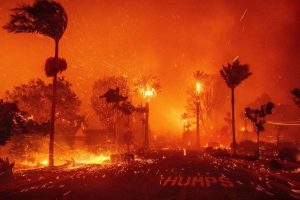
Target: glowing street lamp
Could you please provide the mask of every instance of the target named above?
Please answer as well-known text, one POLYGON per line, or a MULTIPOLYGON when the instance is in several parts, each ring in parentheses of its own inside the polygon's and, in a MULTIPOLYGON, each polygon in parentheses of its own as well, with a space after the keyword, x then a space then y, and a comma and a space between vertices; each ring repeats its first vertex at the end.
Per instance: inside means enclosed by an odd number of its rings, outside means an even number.
POLYGON ((155 89, 149 86, 145 87, 147 88, 142 88, 141 91, 141 93, 143 97, 146 101, 146 102, 150 102, 150 100, 156 96, 156 92, 155 89))
POLYGON ((140 92, 142 96, 145 100, 146 101, 145 114, 145 135, 144 148, 147 149, 149 148, 149 104, 150 100, 156 96, 156 91, 153 87, 147 86, 143 88, 141 88, 140 92))
POLYGON ((195 90, 196 88, 196 148, 200 148, 200 132, 199 134, 200 130, 199 119, 200 101, 200 94, 202 90, 202 83, 201 85, 200 81, 196 81, 195 90))
POLYGON ((202 85, 198 80, 196 83, 196 95, 199 96, 201 91, 202 91, 202 85))
POLYGON ((144 148, 147 149, 149 148, 149 103, 157 94, 160 88, 160 84, 156 77, 152 75, 147 75, 139 77, 137 80, 136 79, 134 90, 139 93, 141 97, 145 100, 146 104, 146 106, 142 109, 145 114, 145 132, 144 148))

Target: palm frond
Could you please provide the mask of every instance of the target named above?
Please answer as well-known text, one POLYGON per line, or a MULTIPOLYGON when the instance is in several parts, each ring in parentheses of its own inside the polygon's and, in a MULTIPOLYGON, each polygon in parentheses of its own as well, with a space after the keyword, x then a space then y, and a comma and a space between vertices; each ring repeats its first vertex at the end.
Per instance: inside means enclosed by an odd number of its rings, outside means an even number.
POLYGON ((9 32, 20 33, 38 33, 52 38, 55 40, 59 40, 62 36, 67 26, 68 20, 67 14, 62 6, 58 3, 54 1, 45 0, 41 1, 42 0, 36 0, 32 6, 24 4, 16 8, 11 9, 10 21, 2 27, 9 32))
POLYGON ((138 78, 134 81, 134 89, 132 89, 136 92, 139 92, 141 88, 145 88, 149 87, 154 89, 156 92, 160 92, 161 86, 161 85, 157 77, 151 74, 149 75, 144 75, 138 78))
POLYGON ((58 58, 57 60, 53 57, 51 57, 47 59, 45 65, 45 71, 47 76, 49 77, 53 77, 55 74, 60 73, 66 70, 67 68, 67 64, 66 60, 62 58, 58 58))
POLYGON ((202 71, 198 70, 194 72, 193 75, 195 79, 195 80, 199 81, 206 80, 209 76, 209 75, 202 71))
POLYGON ((242 81, 246 79, 252 74, 249 70, 249 66, 246 64, 241 64, 239 60, 237 59, 235 59, 231 65, 230 63, 226 66, 223 65, 221 70, 220 71, 221 76, 222 76, 226 83, 229 88, 234 88, 239 85, 242 81))

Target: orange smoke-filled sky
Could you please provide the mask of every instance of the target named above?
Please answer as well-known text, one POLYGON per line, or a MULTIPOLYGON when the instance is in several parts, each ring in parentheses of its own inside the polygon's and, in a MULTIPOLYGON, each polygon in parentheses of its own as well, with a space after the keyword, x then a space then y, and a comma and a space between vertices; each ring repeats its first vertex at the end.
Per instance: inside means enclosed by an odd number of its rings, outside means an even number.
MULTIPOLYGON (((94 81, 106 75, 126 75, 130 78, 149 73, 157 75, 162 85, 162 91, 151 103, 151 128, 156 131, 167 132, 180 132, 181 128, 180 114, 185 111, 186 88, 191 80, 193 71, 199 69, 219 76, 219 71, 222 65, 239 55, 241 62, 249 64, 253 75, 238 88, 236 94, 238 110, 257 97, 262 93, 268 93, 276 103, 292 104, 289 89, 300 86, 300 5, 298 0, 283 0, 279 1, 269 0, 262 1, 256 0, 214 0, 210 1, 204 0, 104 0, 61 0, 60 2, 65 8, 69 17, 69 24, 60 44, 60 56, 67 59, 69 67, 64 74, 66 78, 72 82, 75 90, 83 102, 82 109, 83 114, 94 115, 89 105, 92 85, 94 81)), ((51 39, 35 34, 11 34, 0 28, 0 92, 1 96, 16 85, 38 77, 48 80, 44 74, 43 67, 45 59, 53 55, 54 51, 54 45, 51 39)), ((33 3, 27 0, 0 0, 0 25, 4 25, 9 19, 9 9, 14 7, 23 2, 28 3, 33 3)), ((224 105, 225 111, 231 109, 229 99, 224 99, 224 105)), ((230 94, 226 89, 225 93, 230 94)))

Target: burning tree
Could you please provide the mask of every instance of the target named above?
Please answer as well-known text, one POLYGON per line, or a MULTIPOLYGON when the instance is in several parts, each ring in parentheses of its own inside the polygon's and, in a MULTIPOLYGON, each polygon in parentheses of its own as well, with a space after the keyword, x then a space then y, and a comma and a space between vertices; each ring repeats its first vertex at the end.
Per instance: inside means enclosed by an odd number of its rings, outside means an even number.
POLYGON ((47 59, 45 67, 46 75, 49 77, 53 77, 53 83, 51 115, 51 120, 50 124, 51 130, 50 134, 49 151, 49 167, 54 166, 54 151, 53 147, 54 143, 54 132, 55 126, 54 126, 56 114, 56 98, 57 78, 57 74, 65 70, 67 66, 65 60, 58 57, 59 46, 59 42, 65 31, 67 26, 68 20, 67 14, 62 6, 58 3, 54 1, 44 0, 36 0, 33 5, 27 5, 25 4, 19 7, 12 9, 11 19, 3 28, 10 32, 19 33, 37 33, 49 37, 53 39, 55 43, 55 56, 47 59))
POLYGON ((234 96, 235 98, 234 93, 235 89, 242 81, 246 79, 252 74, 249 70, 249 66, 246 64, 241 64, 238 59, 234 59, 232 63, 233 64, 229 64, 226 66, 223 65, 221 70, 220 71, 221 75, 225 81, 227 85, 231 90, 231 95, 232 113, 231 111, 232 117, 232 126, 233 144, 233 153, 236 154, 236 150, 235 127, 235 111, 234 102, 235 104, 234 96))
POLYGON ((300 107, 300 88, 294 88, 291 92, 293 96, 295 104, 299 106, 297 107, 300 107))
POLYGON ((145 105, 146 104, 144 108, 142 106, 141 110, 145 115, 145 121, 144 119, 145 124, 145 128, 144 135, 145 133, 144 142, 144 148, 147 149, 149 148, 149 104, 150 100, 156 96, 160 89, 160 84, 156 76, 150 75, 146 75, 139 77, 134 83, 134 91, 138 93, 145 101, 145 105))
POLYGON ((110 77, 105 77, 95 82, 93 88, 91 100, 91 104, 93 109, 98 116, 101 122, 105 125, 107 129, 113 132, 115 141, 116 143, 117 135, 117 128, 119 121, 123 119, 123 115, 121 111, 117 107, 116 102, 117 104, 122 100, 117 98, 122 97, 126 97, 130 96, 130 90, 126 78, 122 76, 108 76, 110 77), (100 98, 105 96, 107 98, 100 98))
MULTIPOLYGON (((49 133, 50 127, 50 115, 51 111, 50 106, 52 102, 52 94, 53 84, 47 84, 40 79, 36 79, 24 84, 15 87, 12 91, 7 91, 6 98, 12 101, 16 101, 21 110, 25 111, 26 113, 25 117, 27 118, 26 125, 27 130, 32 134, 35 133, 39 134, 44 133, 49 133)), ((81 102, 76 94, 72 89, 72 84, 64 79, 63 77, 57 79, 57 93, 56 102, 57 106, 56 113, 56 127, 59 132, 61 136, 66 138, 65 140, 71 147, 73 143, 70 137, 74 136, 74 135, 79 128, 81 123, 84 117, 78 114, 80 110, 81 102)), ((22 142, 17 144, 22 145, 22 142)), ((24 148, 20 146, 21 149, 24 148)))
POLYGON ((196 80, 204 86, 204 87, 201 88, 201 92, 199 94, 196 92, 194 87, 190 86, 187 91, 188 98, 187 99, 187 110, 189 115, 195 117, 196 119, 197 113, 197 108, 196 104, 199 103, 199 110, 198 115, 199 113, 200 124, 207 133, 208 129, 211 125, 211 116, 213 108, 217 100, 216 96, 215 85, 215 80, 213 76, 205 73, 203 72, 197 71, 194 75, 196 80))
POLYGON ((260 132, 265 130, 264 125, 266 121, 265 122, 265 117, 268 115, 272 114, 272 109, 274 108, 274 104, 272 102, 268 102, 267 104, 262 105, 260 109, 255 109, 248 107, 245 108, 245 116, 252 122, 255 129, 255 131, 257 135, 257 156, 261 155, 260 154, 259 147, 259 140, 260 132))
POLYGON ((144 100, 149 101, 151 97, 152 98, 155 97, 160 90, 161 88, 160 82, 156 76, 149 74, 151 75, 144 75, 138 78, 134 81, 134 91, 140 95, 144 100))

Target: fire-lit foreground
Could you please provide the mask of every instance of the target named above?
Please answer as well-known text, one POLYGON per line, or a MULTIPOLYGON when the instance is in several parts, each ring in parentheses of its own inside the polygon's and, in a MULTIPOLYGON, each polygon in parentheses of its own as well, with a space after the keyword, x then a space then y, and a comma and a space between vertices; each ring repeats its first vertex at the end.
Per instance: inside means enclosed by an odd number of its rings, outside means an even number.
MULTIPOLYGON (((68 154, 63 155, 59 154, 56 156, 55 163, 56 166, 63 166, 61 165, 68 166, 81 165, 98 164, 105 165, 103 164, 108 164, 111 159, 110 157, 110 153, 105 153, 97 154, 84 151, 80 150, 69 151, 68 154)), ((38 152, 30 154, 30 158, 24 160, 20 160, 16 159, 15 163, 16 167, 18 170, 27 169, 32 169, 44 167, 48 166, 48 154, 44 153, 39 153, 38 152)))
POLYGON ((153 152, 138 158, 136 161, 111 163, 107 165, 82 165, 75 168, 70 168, 63 165, 51 169, 45 168, 16 171, 14 180, 4 185, 0 185, 0 199, 31 199, 104 199, 108 200, 113 199, 137 200, 150 199, 211 199, 209 200, 229 199, 233 200, 238 199, 248 200, 259 199, 299 199, 300 187, 300 178, 298 170, 282 172, 272 170, 264 163, 260 161, 255 162, 229 158, 221 158, 213 157, 207 154, 200 154, 195 152, 169 151, 153 152))

